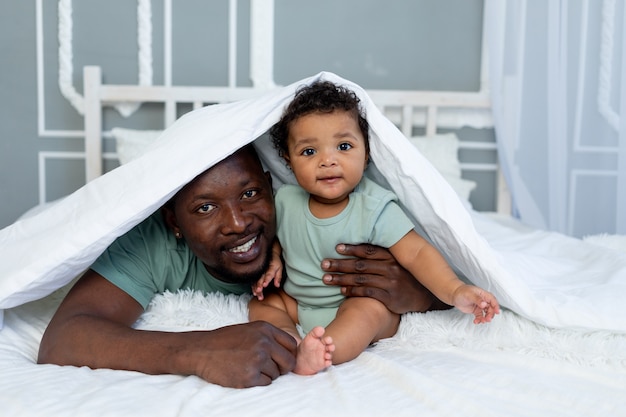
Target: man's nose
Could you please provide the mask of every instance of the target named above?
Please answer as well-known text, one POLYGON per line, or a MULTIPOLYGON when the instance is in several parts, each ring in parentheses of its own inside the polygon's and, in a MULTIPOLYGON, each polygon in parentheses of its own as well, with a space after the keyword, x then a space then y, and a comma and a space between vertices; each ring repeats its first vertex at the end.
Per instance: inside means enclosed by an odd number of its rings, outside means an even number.
POLYGON ((227 206, 222 219, 222 230, 224 234, 237 233, 243 233, 249 225, 251 221, 251 215, 239 204, 233 204, 227 206))

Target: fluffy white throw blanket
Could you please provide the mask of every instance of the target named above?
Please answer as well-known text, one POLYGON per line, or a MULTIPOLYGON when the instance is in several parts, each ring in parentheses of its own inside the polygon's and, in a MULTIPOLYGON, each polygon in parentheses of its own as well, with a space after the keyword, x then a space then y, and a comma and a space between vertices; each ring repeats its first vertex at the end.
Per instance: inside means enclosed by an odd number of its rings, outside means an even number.
MULTIPOLYGON (((410 351, 444 351, 454 348, 461 348, 471 351, 503 351, 566 362, 587 367, 626 371, 626 334, 617 334, 606 331, 592 331, 561 329, 554 329, 535 323, 512 312, 505 310, 488 325, 474 325, 470 316, 454 309, 447 311, 430 312, 425 314, 413 313, 404 315, 397 333, 394 337, 381 341, 372 349, 376 352, 389 351, 400 349, 410 351)), ((174 331, 203 330, 247 322, 247 303, 251 296, 224 295, 217 293, 207 294, 186 290, 175 293, 168 292, 155 298, 134 326, 140 329, 174 331)))

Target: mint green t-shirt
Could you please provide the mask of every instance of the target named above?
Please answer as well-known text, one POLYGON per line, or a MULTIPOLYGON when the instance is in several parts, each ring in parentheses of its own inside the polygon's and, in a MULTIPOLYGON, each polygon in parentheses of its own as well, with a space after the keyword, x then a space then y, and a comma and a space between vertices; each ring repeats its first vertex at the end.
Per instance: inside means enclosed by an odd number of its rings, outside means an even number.
POLYGON ((360 244, 369 243, 388 248, 392 246, 410 231, 414 229, 414 225, 397 203, 397 198, 395 194, 364 177, 355 190, 351 193, 347 207, 337 216, 324 219, 317 218, 310 212, 308 204, 309 194, 298 185, 283 185, 276 194, 277 235, 283 249, 287 277, 283 290, 298 301, 299 321, 306 333, 315 325, 325 326, 334 318, 336 310, 344 299, 339 287, 326 285, 321 280, 324 273, 321 268, 321 261, 325 258, 338 258, 335 248, 338 243, 360 244))
POLYGON ((207 271, 205 266, 191 251, 183 239, 177 239, 165 224, 161 212, 157 211, 141 223, 114 241, 94 263, 91 268, 134 298, 145 309, 155 295, 166 291, 175 292, 180 289, 191 289, 206 292, 220 292, 226 294, 242 294, 251 291, 251 285, 226 283, 215 278, 207 271))

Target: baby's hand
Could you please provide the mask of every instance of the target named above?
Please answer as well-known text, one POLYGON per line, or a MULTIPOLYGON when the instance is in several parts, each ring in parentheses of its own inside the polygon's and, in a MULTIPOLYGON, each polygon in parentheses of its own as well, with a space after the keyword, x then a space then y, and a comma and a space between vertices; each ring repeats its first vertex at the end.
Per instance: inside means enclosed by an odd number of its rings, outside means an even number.
POLYGON ((272 258, 266 271, 256 283, 252 285, 252 293, 260 301, 264 299, 263 291, 273 280, 275 287, 279 287, 282 277, 283 265, 281 259, 281 248, 277 241, 274 242, 272 253, 272 258))
POLYGON ((455 292, 453 296, 454 306, 465 313, 472 314, 475 316, 474 323, 477 324, 490 322, 496 314, 500 314, 500 307, 494 295, 487 291, 472 285, 461 285, 455 292))

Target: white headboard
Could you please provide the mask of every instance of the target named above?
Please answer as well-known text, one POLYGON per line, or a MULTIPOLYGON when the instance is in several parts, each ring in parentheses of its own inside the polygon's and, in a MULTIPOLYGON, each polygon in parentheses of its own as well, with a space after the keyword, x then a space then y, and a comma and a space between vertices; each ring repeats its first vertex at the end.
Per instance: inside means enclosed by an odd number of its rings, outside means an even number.
MULTIPOLYGON (((125 102, 152 102, 164 104, 163 126, 167 127, 176 120, 178 104, 191 104, 194 109, 209 104, 229 102, 253 97, 261 94, 271 87, 156 86, 124 85, 103 84, 100 66, 86 66, 84 70, 86 180, 89 181, 103 174, 103 158, 115 156, 103 153, 103 130, 102 115, 103 107, 125 102)), ((389 119, 400 128, 407 137, 413 136, 416 128, 428 136, 434 135, 441 128, 457 128, 469 124, 484 126, 490 123, 490 101, 487 92, 408 91, 404 90, 366 90, 371 98, 389 119)), ((510 197, 496 163, 492 162, 483 163, 465 162, 461 160, 461 170, 466 171, 478 171, 492 173, 495 178, 496 211, 510 214, 510 197)), ((496 152, 495 143, 482 141, 464 141, 460 143, 460 149, 475 149, 496 152)))

